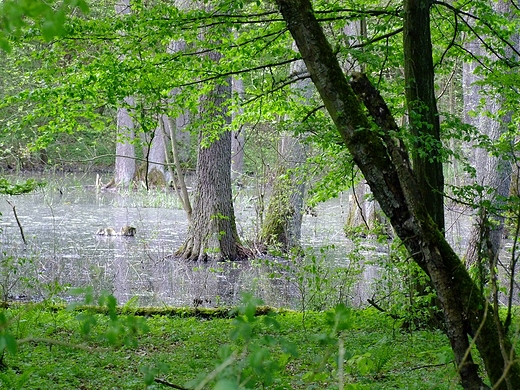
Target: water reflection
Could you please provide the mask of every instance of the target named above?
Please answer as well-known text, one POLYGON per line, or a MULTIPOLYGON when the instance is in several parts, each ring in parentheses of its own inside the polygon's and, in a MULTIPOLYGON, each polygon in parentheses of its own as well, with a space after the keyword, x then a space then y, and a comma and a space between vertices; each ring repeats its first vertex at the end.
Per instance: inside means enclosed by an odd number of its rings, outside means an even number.
MULTIPOLYGON (((84 186, 81 182, 62 179, 35 193, 10 198, 16 209, 28 243, 24 246, 11 206, 0 197, 0 227, 2 231, 0 235, 0 298, 40 300, 49 296, 60 286, 84 287, 92 286, 96 292, 109 291, 123 304, 131 300, 141 306, 212 306, 236 304, 242 291, 248 291, 261 298, 269 305, 302 309, 302 302, 313 300, 313 308, 319 308, 327 300, 343 301, 350 305, 363 306, 372 295, 381 288, 380 277, 385 270, 378 265, 388 263, 389 243, 364 242, 362 247, 354 248, 344 235, 343 226, 347 212, 346 196, 322 204, 317 209, 317 216, 304 215, 301 240, 305 248, 315 248, 316 256, 307 256, 306 263, 267 259, 230 263, 188 263, 172 258, 172 254, 182 244, 188 223, 174 192, 161 192, 149 194, 143 191, 115 192, 97 192, 93 186, 84 186), (108 237, 95 234, 99 228, 110 227, 118 230, 127 224, 137 228, 137 237, 108 237), (311 278, 317 268, 321 274, 325 284, 311 278), (313 288, 317 293, 313 296, 308 295, 313 288), (318 249, 328 247, 321 253, 318 249)), ((246 192, 236 194, 235 209, 240 236, 246 239, 253 237, 259 225, 251 195, 246 192)), ((470 221, 464 213, 447 213, 449 239, 458 253, 464 253, 466 241, 462 231, 468 232, 470 221)), ((65 290, 59 296, 74 300, 65 290)))
MULTIPOLYGON (((239 300, 241 291, 250 291, 264 299, 268 305, 296 307, 300 296, 298 289, 284 274, 283 267, 268 265, 265 261, 193 264, 173 259, 170 255, 181 245, 188 225, 185 214, 180 208, 174 193, 147 194, 140 192, 96 192, 94 187, 85 186, 77 182, 59 182, 34 193, 10 198, 14 204, 28 244, 24 245, 10 205, 4 200, 0 201, 3 274, 2 279, 3 292, 13 299, 42 299, 50 294, 48 284, 78 287, 93 286, 96 292, 105 290, 115 295, 121 304, 135 297, 139 305, 168 305, 179 306, 235 304, 239 300), (117 230, 124 225, 136 226, 137 237, 107 237, 94 234, 101 227, 111 227, 117 230), (27 281, 35 277, 40 283, 27 285, 27 281)), ((302 234, 304 245, 314 247, 333 244, 337 247, 328 253, 335 258, 341 257, 347 244, 342 231, 344 208, 340 199, 319 208, 318 217, 305 216, 302 234)), ((242 236, 251 237, 257 224, 254 208, 248 197, 238 195, 237 200, 237 224, 242 236)))

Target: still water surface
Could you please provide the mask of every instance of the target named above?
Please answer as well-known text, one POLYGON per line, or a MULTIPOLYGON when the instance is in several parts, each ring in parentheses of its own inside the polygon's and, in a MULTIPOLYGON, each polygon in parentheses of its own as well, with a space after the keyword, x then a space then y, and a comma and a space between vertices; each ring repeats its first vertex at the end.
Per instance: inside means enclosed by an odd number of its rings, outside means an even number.
MULTIPOLYGON (((279 307, 300 308, 309 290, 302 289, 301 275, 302 265, 296 261, 289 271, 276 258, 230 263, 196 263, 182 261, 171 256, 182 244, 188 227, 187 219, 173 191, 149 193, 142 191, 99 192, 93 185, 95 177, 47 177, 48 186, 33 193, 14 197, 0 197, 0 299, 18 299, 41 300, 53 294, 54 286, 91 287, 97 292, 106 291, 114 295, 120 304, 130 301, 142 306, 190 306, 201 304, 205 306, 234 305, 239 301, 242 292, 251 292, 267 304, 279 307), (94 234, 101 227, 119 228, 128 224, 137 228, 137 237, 107 237, 94 234), (27 242, 24 244, 11 205, 14 205, 27 242)), ((382 284, 377 282, 382 270, 369 260, 386 259, 388 251, 384 244, 365 241, 356 256, 370 261, 350 262, 355 248, 342 231, 348 211, 348 194, 317 206, 315 215, 304 215, 302 230, 302 243, 305 249, 314 249, 322 261, 318 266, 331 265, 331 269, 321 269, 329 283, 335 276, 342 275, 337 289, 330 292, 336 299, 355 306, 362 306, 382 284)), ((245 242, 254 237, 259 226, 254 189, 237 190, 235 197, 235 210, 239 234, 245 242)), ((464 253, 471 224, 468 212, 453 210, 446 213, 447 238, 459 255, 464 253)), ((70 290, 59 291, 58 296, 71 300, 70 290)), ((510 241, 505 243, 506 249, 512 245, 510 241)), ((502 254, 507 259, 508 253, 505 249, 502 254)))
MULTIPOLYGON (((278 274, 273 277, 273 268, 267 266, 261 261, 248 261, 233 263, 188 263, 169 257, 182 243, 188 226, 185 214, 179 207, 174 192, 149 194, 142 192, 96 192, 93 178, 77 180, 53 178, 47 187, 30 194, 8 198, 0 198, 2 259, 4 266, 1 277, 2 294, 12 299, 41 299, 50 295, 48 283, 78 287, 92 286, 96 292, 104 290, 114 294, 120 304, 133 298, 137 304, 145 306, 152 305, 193 306, 194 302, 202 302, 206 306, 237 303, 242 291, 249 291, 262 298, 269 305, 298 308, 301 292, 293 281, 278 274), (102 227, 112 227, 117 230, 124 225, 136 226, 136 238, 96 236, 95 232, 102 227), (24 246, 13 211, 7 200, 14 204, 27 241, 24 246), (36 277, 39 283, 29 287, 23 279, 24 275, 36 277), (28 259, 24 264, 19 264, 21 259, 28 259)), ((331 262, 343 262, 350 247, 342 231, 346 215, 346 199, 340 198, 321 205, 317 208, 317 216, 304 215, 302 238, 303 246, 315 248, 333 245, 323 256, 329 257, 331 262)), ((243 238, 253 237, 257 226, 254 195, 244 192, 235 198, 238 229, 243 238)), ((359 304, 364 301, 376 269, 367 265, 362 272, 362 280, 347 294, 351 304, 359 304)), ((60 294, 70 299, 65 291, 60 294)))

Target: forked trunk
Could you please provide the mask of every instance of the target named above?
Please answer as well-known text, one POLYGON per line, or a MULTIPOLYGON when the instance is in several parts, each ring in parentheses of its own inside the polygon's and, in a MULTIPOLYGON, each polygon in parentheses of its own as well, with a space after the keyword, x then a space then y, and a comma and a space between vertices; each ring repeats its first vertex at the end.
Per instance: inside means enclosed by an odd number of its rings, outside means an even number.
POLYGON ((371 130, 371 125, 357 97, 342 71, 332 49, 315 17, 309 0, 277 0, 278 5, 326 107, 346 145, 396 232, 414 259, 429 276, 435 289, 446 320, 448 336, 455 356, 463 386, 468 389, 486 388, 472 359, 468 335, 474 337, 492 384, 499 389, 506 389, 506 379, 513 383, 520 383, 520 368, 510 344, 507 339, 501 344, 497 319, 488 307, 486 300, 469 276, 464 266, 447 242, 438 227, 426 210, 416 177, 410 166, 408 155, 403 146, 392 138, 389 131, 395 123, 386 105, 382 107, 379 94, 368 85, 362 94, 370 107, 370 98, 380 110, 373 116, 377 119, 382 135, 371 130))

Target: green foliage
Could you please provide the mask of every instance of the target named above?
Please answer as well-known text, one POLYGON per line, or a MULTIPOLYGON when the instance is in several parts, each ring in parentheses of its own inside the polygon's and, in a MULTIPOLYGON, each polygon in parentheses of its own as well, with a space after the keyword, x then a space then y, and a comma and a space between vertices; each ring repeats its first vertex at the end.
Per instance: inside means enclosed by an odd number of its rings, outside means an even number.
POLYGON ((38 29, 47 42, 55 37, 63 34, 65 21, 67 15, 75 6, 85 13, 89 12, 89 8, 85 0, 65 0, 58 2, 54 1, 32 0, 28 0, 16 1, 8 0, 0 3, 0 49, 6 51, 10 51, 11 47, 8 38, 12 36, 20 36, 24 30, 32 28, 38 29))
MULTIPOLYGON (((52 388, 60 389, 85 387, 138 389, 146 385, 156 389, 155 379, 187 388, 254 388, 277 389, 287 388, 354 389, 386 389, 405 388, 418 390, 427 388, 448 389, 456 388, 456 373, 445 336, 438 332, 417 332, 402 334, 393 330, 391 321, 373 310, 353 310, 341 305, 324 313, 307 312, 304 328, 301 313, 287 312, 256 317, 253 311, 260 302, 248 296, 237 309, 236 319, 198 319, 194 317, 181 317, 151 316, 146 319, 147 332, 137 333, 138 347, 120 343, 111 344, 102 335, 111 326, 111 298, 102 298, 107 315, 84 311, 47 309, 39 305, 13 307, 0 311, 0 322, 3 338, 7 333, 12 350, 3 360, 4 368, 0 373, 2 387, 15 389, 52 388), (80 331, 78 315, 88 314, 96 318, 87 336, 80 331), (15 354, 11 354, 17 341, 18 346, 15 354)), ((93 303, 99 300, 86 290, 87 300, 93 303)))
MULTIPOLYGON (((117 306, 117 301, 113 295, 104 292, 97 297, 97 304, 96 308, 106 308, 108 320, 103 331, 96 336, 98 340, 107 342, 111 345, 121 346, 123 345, 137 347, 137 335, 148 332, 148 328, 145 319, 131 315, 122 316, 118 315, 117 306)), ((85 336, 90 336, 93 329, 97 328, 99 316, 94 315, 94 311, 89 312, 88 310, 79 314, 76 318, 80 326, 81 333, 85 336)), ((92 288, 73 290, 73 294, 80 294, 84 295, 84 301, 70 304, 67 309, 72 311, 80 305, 92 305, 95 301, 92 288)))
POLYGON ((374 296, 373 301, 402 327, 415 329, 440 325, 435 322, 435 316, 438 309, 435 305, 437 295, 431 286, 429 277, 424 272, 415 262, 410 261, 409 256, 400 242, 397 239, 388 246, 388 255, 376 257, 369 263, 380 266, 380 274, 374 286, 374 296))
POLYGON ((294 305, 300 308, 303 312, 317 310, 326 310, 332 308, 341 303, 351 305, 352 292, 363 270, 362 257, 361 253, 355 249, 345 254, 343 250, 331 245, 318 248, 296 248, 287 253, 271 248, 270 253, 274 258, 254 260, 258 266, 267 268, 262 274, 262 278, 257 278, 251 291, 263 288, 263 284, 275 282, 281 280, 296 290, 298 294, 294 305), (339 262, 329 260, 337 257, 347 257, 339 262))
POLYGON ((25 182, 12 184, 12 182, 5 178, 0 177, 0 194, 5 195, 20 195, 26 193, 32 192, 37 188, 46 185, 42 182, 38 182, 33 179, 26 180, 25 182))
POLYGON ((9 254, 4 251, 0 253, 0 287, 1 285, 0 294, 0 301, 7 302, 15 289, 22 286, 34 286, 36 281, 32 278, 24 275, 31 274, 30 270, 34 268, 34 260, 23 257, 19 257, 9 254))

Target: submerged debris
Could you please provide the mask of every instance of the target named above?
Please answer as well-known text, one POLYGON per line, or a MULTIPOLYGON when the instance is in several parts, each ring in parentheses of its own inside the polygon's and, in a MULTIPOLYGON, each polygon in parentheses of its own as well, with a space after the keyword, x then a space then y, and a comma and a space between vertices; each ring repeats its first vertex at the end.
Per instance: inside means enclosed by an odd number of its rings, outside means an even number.
POLYGON ((131 226, 123 226, 120 230, 120 232, 116 232, 113 228, 100 228, 96 233, 96 235, 110 236, 119 236, 134 237, 136 233, 136 228, 131 226))

